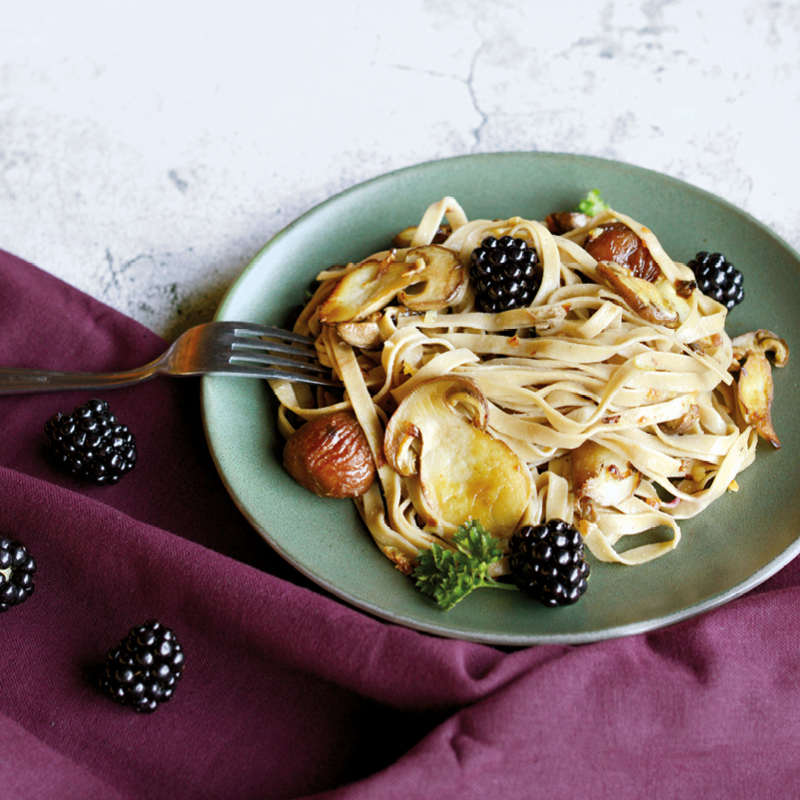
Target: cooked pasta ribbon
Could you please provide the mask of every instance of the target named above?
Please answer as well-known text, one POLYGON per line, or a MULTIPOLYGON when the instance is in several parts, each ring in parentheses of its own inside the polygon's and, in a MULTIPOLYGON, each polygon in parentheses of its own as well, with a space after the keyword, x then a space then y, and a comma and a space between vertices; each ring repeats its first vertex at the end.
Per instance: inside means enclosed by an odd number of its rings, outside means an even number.
MULTIPOLYGON (((280 381, 270 382, 280 402, 279 428, 287 438, 299 422, 351 407, 366 435, 377 467, 378 481, 355 504, 379 548, 402 569, 409 572, 419 551, 435 541, 445 545, 457 521, 447 518, 447 494, 465 482, 457 455, 438 459, 438 468, 454 474, 433 476, 425 486, 424 451, 452 446, 446 425, 438 436, 410 421, 400 455, 410 472, 396 469, 387 457, 384 439, 392 414, 408 407, 428 381, 451 379, 453 390, 442 394, 449 415, 469 414, 471 430, 505 445, 525 493, 514 516, 516 524, 532 524, 558 517, 578 526, 596 559, 630 565, 642 564, 674 550, 682 537, 678 521, 697 515, 735 485, 735 477, 755 459, 757 434, 737 409, 732 341, 725 330, 726 308, 692 288, 692 270, 671 259, 651 230, 627 215, 608 209, 578 229, 556 236, 541 222, 519 218, 470 221, 454 197, 446 197, 429 207, 404 246, 372 254, 360 262, 320 273, 318 288, 299 317, 294 330, 315 338, 322 363, 329 364, 345 388, 341 397, 280 381), (478 310, 468 276, 471 253, 487 236, 520 238, 537 251, 541 278, 531 307, 490 314, 478 310), (608 222, 623 223, 641 239, 658 267, 666 303, 679 308, 677 324, 649 320, 617 284, 613 267, 597 262, 582 246, 590 232, 608 222), (379 309, 380 291, 368 287, 371 305, 368 315, 355 308, 345 328, 341 322, 347 299, 338 282, 368 263, 371 282, 390 270, 401 291, 393 288, 379 309), (416 275, 426 276, 426 300, 435 289, 428 246, 442 247, 451 269, 463 271, 463 287, 433 308, 414 309, 416 275), (336 296, 337 320, 326 319, 326 301, 336 296), (353 340, 353 334, 370 337, 366 347, 353 340)), ((498 532, 506 542, 513 529, 498 532)))

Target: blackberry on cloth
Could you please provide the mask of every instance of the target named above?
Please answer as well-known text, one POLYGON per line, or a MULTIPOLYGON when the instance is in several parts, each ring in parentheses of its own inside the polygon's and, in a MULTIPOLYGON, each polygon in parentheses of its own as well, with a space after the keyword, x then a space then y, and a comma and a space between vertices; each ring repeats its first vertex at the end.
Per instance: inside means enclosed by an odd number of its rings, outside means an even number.
POLYGON ((697 285, 701 292, 726 306, 729 312, 744 300, 743 274, 720 253, 699 252, 687 265, 694 272, 697 285))
POLYGON ((64 415, 57 413, 46 422, 45 429, 49 444, 57 460, 68 472, 89 480, 98 485, 113 485, 135 466, 137 458, 136 440, 126 425, 120 423, 103 400, 93 399, 76 408, 71 414, 64 415))
POLYGON ((35 559, 31 556, 26 547, 19 542, 0 536, 0 613, 4 612, 26 600, 34 592, 34 582, 33 578, 36 568, 35 559))
POLYGON ((504 236, 498 239, 489 235, 471 255, 470 277, 474 285, 478 307, 482 312, 493 313, 530 306, 540 285, 539 267, 539 257, 537 251, 529 246, 523 239, 504 236))
POLYGON ((543 524, 532 526, 524 526, 514 533, 510 541, 511 554, 509 563, 514 582, 520 590, 549 607, 568 605, 577 602, 586 591, 590 568, 585 559, 585 550, 582 536, 576 528, 559 519, 552 519, 543 524))
POLYGON ((134 627, 122 641, 108 652, 103 673, 100 679, 101 688, 120 704, 129 705, 138 711, 148 713, 155 711, 161 703, 169 701, 183 672, 185 661, 184 652, 173 631, 156 620, 150 620, 142 625, 134 627))

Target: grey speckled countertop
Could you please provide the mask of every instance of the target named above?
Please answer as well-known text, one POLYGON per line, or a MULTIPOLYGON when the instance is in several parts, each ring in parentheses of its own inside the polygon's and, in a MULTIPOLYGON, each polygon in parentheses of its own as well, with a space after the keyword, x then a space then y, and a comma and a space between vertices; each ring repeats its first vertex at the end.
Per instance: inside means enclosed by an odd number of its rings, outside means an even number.
POLYGON ((800 246, 800 159, 796 158, 800 117, 800 4, 778 0, 667 0, 543 3, 514 0, 306 1, 284 3, 235 0, 225 3, 142 0, 134 4, 7 0, 0 29, 0 247, 39 265, 171 339, 188 326, 210 318, 228 285, 264 243, 305 210, 355 183, 410 164, 466 153, 523 150, 581 153, 623 161, 666 173, 711 191, 751 213, 796 247, 800 246))

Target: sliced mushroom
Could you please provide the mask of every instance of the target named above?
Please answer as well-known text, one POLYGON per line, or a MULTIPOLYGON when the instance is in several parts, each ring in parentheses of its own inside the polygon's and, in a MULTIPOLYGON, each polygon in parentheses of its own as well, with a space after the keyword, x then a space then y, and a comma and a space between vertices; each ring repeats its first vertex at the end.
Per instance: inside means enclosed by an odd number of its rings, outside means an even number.
POLYGON ((749 352, 741 366, 738 381, 737 401, 740 412, 745 422, 753 427, 759 435, 768 441, 776 448, 780 449, 780 443, 771 420, 771 406, 773 398, 773 384, 770 363, 763 353, 749 352))
POLYGON ((395 471, 406 478, 414 509, 428 528, 449 536, 469 518, 479 520, 495 537, 508 537, 515 530, 529 501, 532 489, 531 477, 526 466, 506 444, 495 438, 487 431, 488 403, 474 381, 462 377, 444 376, 421 383, 404 398, 391 418, 385 432, 384 448, 387 461, 395 471))
POLYGON ((660 267, 654 259, 644 241, 635 232, 622 222, 611 222, 590 230, 584 243, 584 249, 598 261, 611 261, 628 270, 635 277, 654 283, 662 274, 660 267))
POLYGON ((732 340, 733 358, 737 368, 750 352, 755 352, 771 356, 776 367, 783 367, 788 363, 789 349, 785 341, 769 330, 759 329, 759 330, 739 335, 732 340))
POLYGON ((594 441, 588 440, 571 452, 573 487, 582 517, 591 521, 594 514, 594 506, 610 507, 615 506, 632 496, 639 484, 641 476, 628 460, 594 441))
POLYGON ((691 310, 685 299, 679 296, 672 284, 660 273, 654 282, 635 276, 632 271, 612 261, 600 261, 597 266, 598 276, 603 283, 622 298, 636 314, 649 322, 671 328, 677 328, 688 316, 691 310))
POLYGON ((319 319, 321 323, 330 325, 345 322, 363 320, 382 308, 401 290, 412 283, 424 268, 424 264, 416 262, 396 262, 396 251, 392 250, 383 260, 367 260, 341 278, 329 296, 320 306, 319 319))
POLYGON ((457 255, 452 251, 438 245, 429 245, 408 250, 405 261, 396 261, 396 251, 392 251, 382 260, 367 260, 341 278, 329 296, 320 306, 319 318, 322 323, 330 325, 364 320, 387 305, 399 294, 400 301, 410 310, 421 311, 439 309, 457 300, 466 287, 466 274, 457 255), (412 292, 410 288, 419 285, 419 291, 412 292))
POLYGON ((742 419, 775 447, 780 449, 780 443, 771 420, 771 406, 774 394, 770 356, 777 367, 784 367, 789 361, 789 348, 785 341, 769 330, 761 329, 739 335, 732 340, 732 361, 729 368, 731 372, 739 371, 736 401, 742 419))
POLYGON ((358 322, 349 322, 339 323, 336 328, 343 341, 353 346, 361 349, 370 350, 379 349, 383 342, 378 323, 372 319, 358 322))
POLYGON ((412 311, 422 311, 437 310, 458 301, 466 288, 466 273, 459 258, 453 251, 438 245, 428 245, 408 251, 407 259, 423 260, 425 267, 418 283, 399 293, 398 298, 405 307, 412 311))
POLYGON ((625 224, 617 221, 600 226, 588 232, 583 248, 598 261, 598 275, 605 284, 624 299, 635 313, 652 323, 676 329, 690 314, 691 308, 686 301, 697 287, 695 281, 680 281, 676 287, 667 279, 642 238, 625 224))
POLYGON ((588 215, 578 212, 556 212, 549 215, 545 218, 545 223, 549 231, 555 235, 561 235, 568 232, 582 227, 588 224, 590 219, 588 215))
MULTIPOLYGON (((412 226, 407 228, 395 235, 392 241, 393 246, 400 248, 405 248, 410 247, 412 241, 417 231, 417 226, 412 226)), ((450 225, 442 225, 437 230, 432 241, 433 244, 441 244, 449 237, 452 231, 450 225)))
POLYGON ((700 419, 700 410, 698 405, 692 404, 684 414, 676 419, 661 423, 659 427, 667 434, 676 435, 685 434, 689 432, 700 419))

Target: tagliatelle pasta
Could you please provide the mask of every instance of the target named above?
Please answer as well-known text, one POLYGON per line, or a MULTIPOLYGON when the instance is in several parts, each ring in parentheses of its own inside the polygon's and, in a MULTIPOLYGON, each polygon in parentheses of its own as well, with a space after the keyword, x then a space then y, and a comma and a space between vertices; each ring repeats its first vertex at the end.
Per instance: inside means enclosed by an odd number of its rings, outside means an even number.
POLYGON ((567 234, 554 235, 545 223, 518 217, 502 220, 469 220, 457 201, 449 197, 432 204, 399 246, 320 274, 318 288, 296 322, 295 331, 314 337, 321 359, 343 383, 342 394, 281 381, 270 382, 280 402, 279 428, 288 439, 300 423, 351 408, 364 432, 377 467, 377 481, 355 502, 375 542, 400 568, 409 571, 419 551, 436 542, 446 544, 458 520, 448 519, 448 509, 483 508, 502 522, 494 533, 506 541, 513 529, 502 514, 523 495, 513 525, 535 524, 556 517, 576 526, 596 559, 630 565, 644 563, 674 550, 681 538, 680 521, 695 516, 735 486, 735 477, 755 459, 757 435, 738 401, 734 347, 725 329, 727 309, 695 288, 693 271, 669 257, 653 232, 631 217, 609 208, 567 234), (539 284, 530 307, 495 313, 480 312, 468 274, 471 254, 487 236, 521 238, 539 254, 539 284), (657 266, 658 280, 645 285, 613 264, 598 261, 582 246, 590 232, 612 222, 623 224, 639 238, 657 266), (398 408, 405 408, 417 397, 421 416, 389 425, 398 408), (466 428, 451 421, 437 430, 441 403, 468 422, 466 428), (435 279, 431 258, 451 258, 449 274, 435 279), (477 473, 505 476, 492 487, 481 476, 460 474, 468 462, 477 473), (423 458, 431 458, 438 452, 425 486, 423 458), (513 466, 498 474, 504 459, 513 466), (674 316, 661 320, 662 309, 674 316), (397 433, 399 445, 387 441, 397 433))

